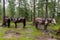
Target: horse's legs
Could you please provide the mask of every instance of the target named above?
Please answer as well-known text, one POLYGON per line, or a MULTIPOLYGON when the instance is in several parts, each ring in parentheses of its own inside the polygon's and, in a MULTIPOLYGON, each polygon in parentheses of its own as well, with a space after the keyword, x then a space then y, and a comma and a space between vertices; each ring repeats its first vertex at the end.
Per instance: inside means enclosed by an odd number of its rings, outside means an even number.
POLYGON ((36 21, 35 26, 37 30, 38 28, 38 23, 36 21))
POLYGON ((8 22, 8 29, 10 26, 10 19, 8 22))
POLYGON ((15 21, 15 28, 17 28, 17 23, 15 21))
POLYGON ((23 28, 25 28, 26 24, 26 20, 24 20, 23 23, 23 28))
POLYGON ((44 31, 47 31, 47 26, 49 25, 44 25, 44 31))
POLYGON ((8 22, 8 29, 10 26, 10 22, 8 22))

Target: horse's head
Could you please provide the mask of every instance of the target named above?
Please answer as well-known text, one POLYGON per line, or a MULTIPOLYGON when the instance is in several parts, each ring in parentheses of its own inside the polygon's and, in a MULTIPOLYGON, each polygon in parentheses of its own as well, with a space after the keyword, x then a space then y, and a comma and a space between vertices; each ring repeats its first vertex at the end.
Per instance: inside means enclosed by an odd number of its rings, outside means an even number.
POLYGON ((55 18, 52 18, 51 23, 54 23, 52 24, 56 25, 56 21, 55 18))

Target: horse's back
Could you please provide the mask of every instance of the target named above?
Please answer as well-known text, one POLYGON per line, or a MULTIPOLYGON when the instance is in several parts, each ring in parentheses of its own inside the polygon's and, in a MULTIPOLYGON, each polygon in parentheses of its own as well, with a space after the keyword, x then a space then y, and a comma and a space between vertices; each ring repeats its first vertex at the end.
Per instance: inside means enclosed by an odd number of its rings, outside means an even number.
POLYGON ((40 23, 44 23, 45 19, 46 18, 36 18, 35 21, 40 23))
POLYGON ((15 17, 14 22, 21 23, 19 22, 24 22, 25 20, 25 18, 23 17, 18 17, 20 18, 16 18, 15 17))

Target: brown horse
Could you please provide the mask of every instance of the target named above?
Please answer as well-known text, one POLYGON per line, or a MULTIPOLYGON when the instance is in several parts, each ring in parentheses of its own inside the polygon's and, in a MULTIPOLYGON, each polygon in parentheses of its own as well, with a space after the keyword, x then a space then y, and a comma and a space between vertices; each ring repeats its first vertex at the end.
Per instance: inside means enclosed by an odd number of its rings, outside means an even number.
POLYGON ((53 18, 46 18, 48 19, 42 18, 35 18, 35 25, 38 30, 38 24, 44 25, 44 27, 45 25, 44 30, 47 30, 47 25, 51 23, 56 24, 56 20, 53 18))
POLYGON ((22 21, 23 25, 23 28, 25 28, 26 24, 26 18, 22 17, 21 18, 19 17, 17 18, 11 18, 11 19, 14 23, 15 24, 15 28, 17 28, 17 23, 21 23, 22 21))

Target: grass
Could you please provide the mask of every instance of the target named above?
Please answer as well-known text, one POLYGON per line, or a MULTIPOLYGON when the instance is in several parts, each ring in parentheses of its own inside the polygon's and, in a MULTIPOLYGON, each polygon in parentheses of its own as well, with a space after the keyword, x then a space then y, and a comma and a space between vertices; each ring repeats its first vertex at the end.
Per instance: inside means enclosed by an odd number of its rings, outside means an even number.
MULTIPOLYGON (((17 25, 21 27, 22 28, 14 28, 14 23, 11 23, 11 28, 4 27, 0 27, 0 40, 35 40, 37 36, 44 36, 43 33, 43 31, 42 30, 38 30, 35 28, 36 27, 32 25, 32 22, 27 22, 26 28, 24 30, 21 26, 23 26, 22 23, 20 23, 17 25), (16 39, 13 35, 11 38, 2 38, 5 36, 5 32, 9 30, 14 30, 14 32, 18 32, 21 33, 21 36, 17 38, 16 39)), ((60 26, 58 23, 56 26, 52 25, 47 28, 49 28, 53 30, 57 30, 60 26)), ((58 37, 54 34, 52 34, 52 35, 58 37)))

